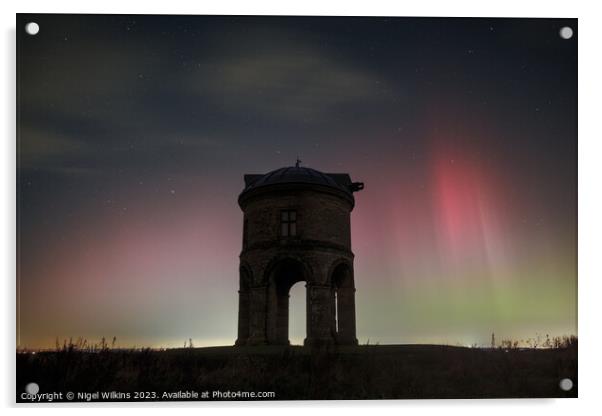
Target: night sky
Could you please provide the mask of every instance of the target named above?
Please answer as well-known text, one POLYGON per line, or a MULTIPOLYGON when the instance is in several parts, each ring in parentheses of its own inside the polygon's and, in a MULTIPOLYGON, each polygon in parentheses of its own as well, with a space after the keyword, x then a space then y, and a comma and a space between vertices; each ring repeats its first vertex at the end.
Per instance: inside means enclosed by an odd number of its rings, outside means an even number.
MULTIPOLYGON (((186 16, 18 15, 17 19, 18 65, 18 344, 23 347, 53 347, 57 338, 117 339, 118 346, 180 346, 190 337, 196 346, 234 343, 237 324, 238 257, 242 238, 242 214, 237 204, 245 173, 263 173, 302 160, 304 165, 326 172, 344 172, 367 187, 357 195, 352 218, 352 242, 355 259, 357 332, 360 343, 411 343, 488 344, 493 331, 498 339, 577 334, 577 21, 573 19, 472 19, 186 16), (28 36, 21 30, 29 20, 41 24, 38 36, 28 36), (566 41, 558 35, 562 26, 572 26, 576 36, 566 41)), ((304 338, 304 288, 301 282, 291 290, 291 341, 298 343, 304 338)))

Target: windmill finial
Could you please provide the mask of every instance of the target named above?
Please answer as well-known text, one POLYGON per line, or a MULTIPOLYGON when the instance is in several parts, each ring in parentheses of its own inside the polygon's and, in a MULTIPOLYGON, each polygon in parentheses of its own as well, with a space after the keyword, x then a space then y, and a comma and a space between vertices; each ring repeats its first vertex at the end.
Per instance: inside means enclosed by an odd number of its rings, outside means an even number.
POLYGON ((298 168, 302 162, 297 155, 296 164, 295 162, 295 167, 297 167, 298 168))

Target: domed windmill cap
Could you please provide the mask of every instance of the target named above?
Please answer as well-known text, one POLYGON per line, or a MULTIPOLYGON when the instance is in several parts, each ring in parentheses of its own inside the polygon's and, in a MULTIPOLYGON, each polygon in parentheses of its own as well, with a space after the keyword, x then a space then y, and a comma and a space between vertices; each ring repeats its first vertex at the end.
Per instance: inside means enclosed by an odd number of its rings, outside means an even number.
POLYGON ((354 203, 353 192, 363 189, 364 185, 360 182, 352 182, 349 174, 337 173, 324 173, 311 168, 299 166, 300 162, 298 159, 295 166, 279 168, 266 174, 248 174, 244 175, 245 187, 239 198, 239 202, 257 191, 263 190, 267 191, 271 189, 286 188, 290 186, 299 185, 305 187, 309 186, 318 190, 328 191, 336 193, 347 198, 352 204, 354 203))

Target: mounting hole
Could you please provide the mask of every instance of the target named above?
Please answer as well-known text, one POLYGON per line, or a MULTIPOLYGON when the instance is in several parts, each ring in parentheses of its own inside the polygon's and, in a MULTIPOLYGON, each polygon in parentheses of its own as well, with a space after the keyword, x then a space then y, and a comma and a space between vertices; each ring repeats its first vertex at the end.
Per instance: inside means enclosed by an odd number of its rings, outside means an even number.
POLYGON ((568 378, 563 378, 565 379, 560 380, 559 385, 560 389, 564 391, 569 391, 573 388, 573 384, 572 380, 568 378))
POLYGON ((36 383, 32 382, 32 383, 27 384, 25 388, 26 393, 33 395, 37 394, 39 391, 39 385, 36 383))
POLYGON ((39 32, 40 28, 38 24, 34 22, 30 22, 25 25, 25 30, 27 34, 32 35, 32 36, 37 34, 39 32))
POLYGON ((573 37, 573 30, 571 27, 567 26, 564 26, 566 27, 563 27, 559 30, 559 34, 561 38, 567 40, 573 37))

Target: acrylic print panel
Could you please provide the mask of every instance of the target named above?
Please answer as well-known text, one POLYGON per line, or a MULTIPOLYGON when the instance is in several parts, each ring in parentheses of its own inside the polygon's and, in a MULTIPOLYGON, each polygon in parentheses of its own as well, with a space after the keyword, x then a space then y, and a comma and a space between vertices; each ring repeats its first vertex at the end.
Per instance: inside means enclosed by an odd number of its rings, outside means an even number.
POLYGON ((24 15, 17 15, 18 235, 16 397, 17 402, 89 401, 369 399, 577 397, 576 149, 577 23, 575 19, 83 15, 24 15))

